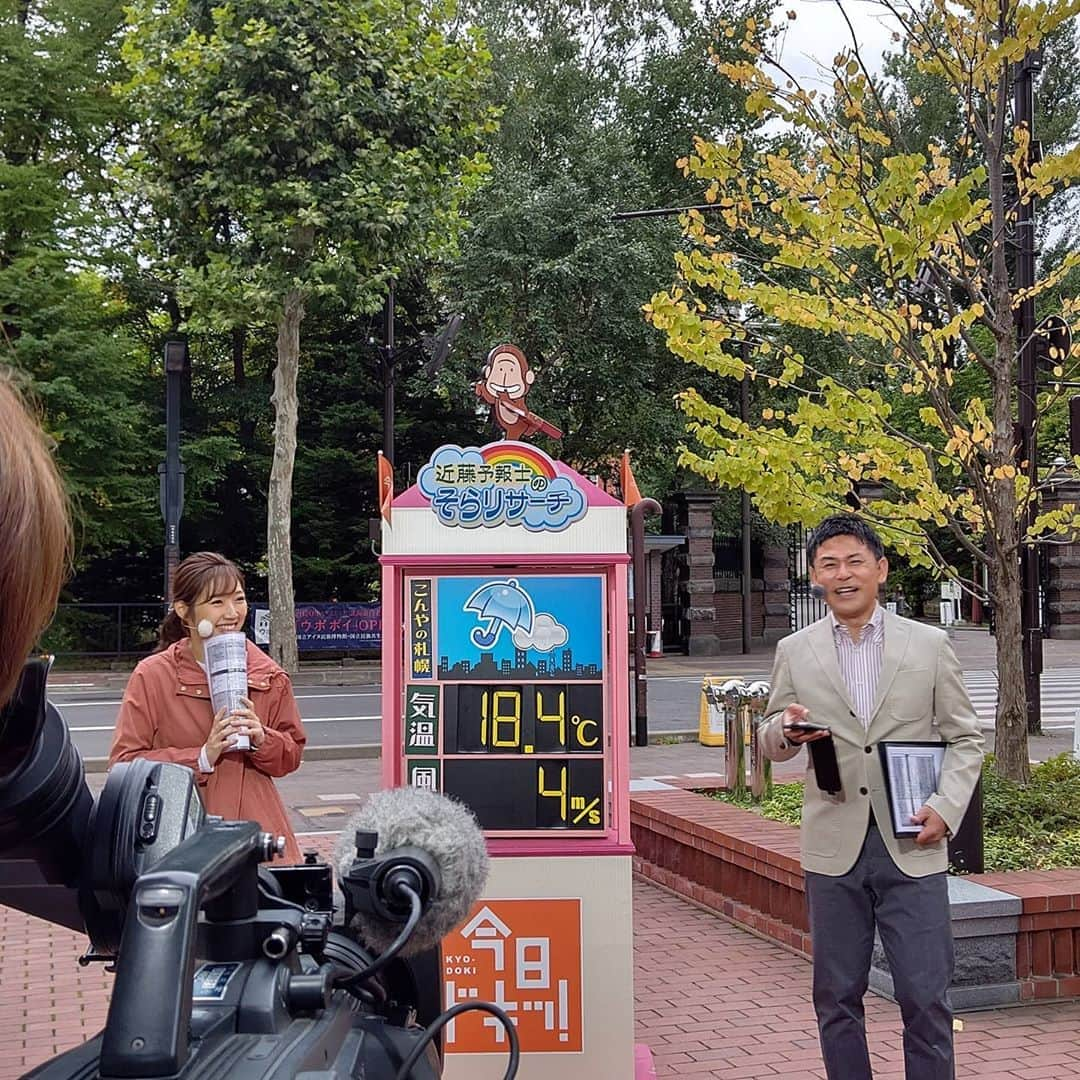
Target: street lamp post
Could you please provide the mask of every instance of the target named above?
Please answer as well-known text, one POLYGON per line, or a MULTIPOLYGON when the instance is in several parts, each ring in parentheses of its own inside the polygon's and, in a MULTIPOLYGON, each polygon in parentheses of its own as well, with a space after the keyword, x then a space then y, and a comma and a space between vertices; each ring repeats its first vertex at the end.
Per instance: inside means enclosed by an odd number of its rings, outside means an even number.
MULTIPOLYGON (((751 502, 749 493, 745 486, 741 489, 740 510, 741 578, 741 650, 744 655, 751 653, 751 631, 752 609, 751 582, 751 502)), ((749 343, 744 325, 743 337, 740 346, 740 354, 744 369, 740 385, 740 419, 744 424, 749 424, 749 343)))
MULTIPOLYGON (((398 350, 395 341, 396 296, 395 282, 391 279, 383 309, 383 344, 378 347, 383 383, 383 456, 392 464, 394 460, 395 427, 394 422, 395 398, 395 387, 397 375, 397 360, 410 351, 410 345, 398 350)), ((433 378, 446 360, 455 339, 464 321, 464 315, 454 314, 435 336, 425 339, 421 346, 428 359, 422 370, 425 378, 433 378)))
POLYGON ((161 511, 165 526, 164 561, 164 582, 163 597, 167 603, 171 603, 174 571, 179 560, 179 528, 183 507, 185 469, 180 458, 180 403, 183 377, 189 370, 187 339, 174 337, 166 340, 164 347, 164 366, 166 385, 166 460, 159 465, 159 487, 161 511))
MULTIPOLYGON (((1016 291, 1022 295, 1015 312, 1015 322, 1020 349, 1018 379, 1018 411, 1019 459, 1031 482, 1031 491, 1037 488, 1037 448, 1035 427, 1037 346, 1035 330, 1035 303, 1032 291, 1035 280, 1035 215, 1033 198, 1019 199, 1016 211, 1016 291)), ((1039 550, 1030 544, 1021 543, 1021 625, 1028 732, 1041 734, 1041 676, 1043 655, 1039 599, 1039 550)), ((1041 67, 1041 51, 1029 51, 1017 66, 1014 81, 1014 119, 1017 127, 1026 127, 1029 138, 1027 159, 1022 167, 1027 171, 1034 159, 1034 123, 1033 76, 1041 67)), ((1021 523, 1021 536, 1025 535, 1035 515, 1034 507, 1029 505, 1021 523)))
POLYGON ((383 316, 384 320, 383 343, 380 353, 381 358, 384 389, 383 428, 383 453, 387 460, 392 463, 394 458, 394 424, 395 392, 395 337, 394 333, 395 311, 395 283, 391 280, 389 284, 388 294, 385 302, 383 316))

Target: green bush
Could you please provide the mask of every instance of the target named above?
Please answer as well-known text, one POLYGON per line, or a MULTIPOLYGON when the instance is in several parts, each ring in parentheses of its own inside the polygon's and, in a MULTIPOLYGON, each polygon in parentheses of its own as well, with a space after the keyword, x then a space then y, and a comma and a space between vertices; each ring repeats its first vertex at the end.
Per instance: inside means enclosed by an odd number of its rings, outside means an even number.
MULTIPOLYGON (((983 769, 984 854, 986 871, 1080 867, 1080 762, 1064 753, 1031 768, 1031 782, 1026 787, 999 777, 994 770, 993 755, 986 756, 983 769)), ((802 782, 776 784, 772 797, 757 805, 748 797, 736 801, 727 792, 708 792, 710 796, 759 813, 770 819, 797 825, 801 822, 802 782)))

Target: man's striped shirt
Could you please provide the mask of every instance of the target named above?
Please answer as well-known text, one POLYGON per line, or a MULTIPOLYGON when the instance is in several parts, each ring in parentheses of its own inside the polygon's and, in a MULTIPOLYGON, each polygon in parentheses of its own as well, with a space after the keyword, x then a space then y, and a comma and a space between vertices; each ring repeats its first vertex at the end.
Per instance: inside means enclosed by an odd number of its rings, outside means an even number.
POLYGON ((840 673, 847 688, 857 715, 865 727, 869 725, 882 664, 884 644, 884 609, 877 604, 872 617, 862 629, 857 642, 853 640, 847 627, 838 621, 833 613, 829 612, 840 673))

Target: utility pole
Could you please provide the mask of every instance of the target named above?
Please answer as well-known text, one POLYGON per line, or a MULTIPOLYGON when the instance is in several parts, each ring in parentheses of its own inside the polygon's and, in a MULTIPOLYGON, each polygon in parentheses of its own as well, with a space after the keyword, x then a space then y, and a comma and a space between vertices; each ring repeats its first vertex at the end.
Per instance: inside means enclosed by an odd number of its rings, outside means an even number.
POLYGON ((384 307, 384 332, 381 353, 384 388, 383 452, 387 460, 392 463, 394 459, 395 340, 394 335, 395 305, 395 285, 391 279, 384 307))
MULTIPOLYGON (((741 540, 741 649, 743 656, 751 652, 751 622, 752 614, 751 579, 751 508, 749 492, 744 486, 741 491, 741 512, 740 516, 741 540)), ((740 346, 740 354, 744 367, 744 371, 740 385, 740 419, 745 423, 749 423, 749 343, 744 326, 743 336, 740 346)))
MULTIPOLYGON (((1016 291, 1029 293, 1017 305, 1014 317, 1019 345, 1018 398, 1019 459, 1033 491, 1037 486, 1037 445, 1035 429, 1037 348, 1035 338, 1035 305, 1031 290, 1035 282, 1035 210, 1033 198, 1018 198, 1016 209, 1016 291)), ((1039 595, 1040 581, 1040 563, 1038 549, 1029 544, 1021 543, 1021 580, 1022 600, 1021 621, 1028 734, 1041 734, 1041 677, 1043 656, 1039 595)), ((1014 79, 1014 125, 1027 128, 1029 140, 1027 160, 1021 165, 1026 176, 1035 157, 1033 76, 1041 69, 1041 50, 1027 52, 1023 60, 1016 65, 1014 79)), ((1036 513, 1036 507, 1030 503, 1020 525, 1021 537, 1025 536, 1036 513)))
POLYGON ((166 460, 159 465, 159 494, 161 511, 165 526, 163 599, 171 604, 174 572, 179 559, 179 528, 183 507, 185 469, 180 458, 180 408, 183 377, 190 371, 187 342, 183 337, 171 337, 165 341, 163 354, 166 385, 166 460))
POLYGON ((641 746, 648 745, 646 658, 645 603, 646 577, 644 518, 646 514, 659 514, 662 510, 660 504, 652 498, 642 498, 630 508, 632 573, 634 588, 633 612, 634 620, 634 651, 635 731, 632 745, 641 746))

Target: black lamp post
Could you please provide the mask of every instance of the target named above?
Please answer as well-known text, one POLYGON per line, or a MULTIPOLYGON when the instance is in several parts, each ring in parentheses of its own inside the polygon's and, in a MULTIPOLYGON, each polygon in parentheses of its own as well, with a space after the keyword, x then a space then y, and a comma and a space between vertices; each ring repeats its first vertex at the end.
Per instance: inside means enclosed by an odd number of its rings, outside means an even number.
MULTIPOLYGON (((1037 484, 1036 401, 1037 342, 1035 332, 1035 303, 1031 290, 1035 280, 1035 209, 1033 199, 1020 200, 1016 210, 1016 259, 1015 290, 1028 293, 1017 303, 1015 316, 1020 352, 1018 371, 1018 415, 1019 457, 1034 489, 1037 484)), ((1039 602, 1039 550, 1031 544, 1023 544, 1021 550, 1021 621, 1028 732, 1041 735, 1041 691, 1040 680, 1043 664, 1043 649, 1039 602)), ((1039 155, 1034 137, 1033 77, 1041 68, 1041 50, 1028 52, 1014 71, 1014 118, 1017 126, 1025 126, 1031 140, 1027 160, 1021 167, 1026 171, 1039 155)), ((1021 524, 1023 534, 1035 516, 1035 507, 1028 507, 1021 524)))
POLYGON ((391 280, 384 306, 383 318, 384 322, 383 344, 380 350, 384 391, 383 428, 383 454, 392 465, 394 454, 394 419, 395 399, 395 337, 394 332, 395 310, 395 284, 391 280))
POLYGON ((179 558, 179 527, 183 509, 184 477, 185 470, 180 458, 180 407, 182 379, 190 371, 187 339, 182 337, 171 337, 165 340, 163 354, 166 385, 166 460, 159 465, 159 483, 161 511, 165 526, 164 559, 164 584, 163 595, 166 602, 171 602, 173 577, 179 558))
MULTIPOLYGON (((394 415, 395 407, 395 388, 397 376, 396 361, 414 347, 410 345, 400 349, 395 344, 396 293, 395 284, 391 279, 382 313, 383 327, 383 343, 378 347, 383 383, 383 432, 382 451, 386 459, 393 465, 395 449, 394 443, 395 437, 394 415)), ((425 338, 422 350, 429 358, 423 369, 424 377, 431 378, 437 373, 447 358, 454 340, 462 325, 464 316, 455 313, 434 338, 425 338)))

